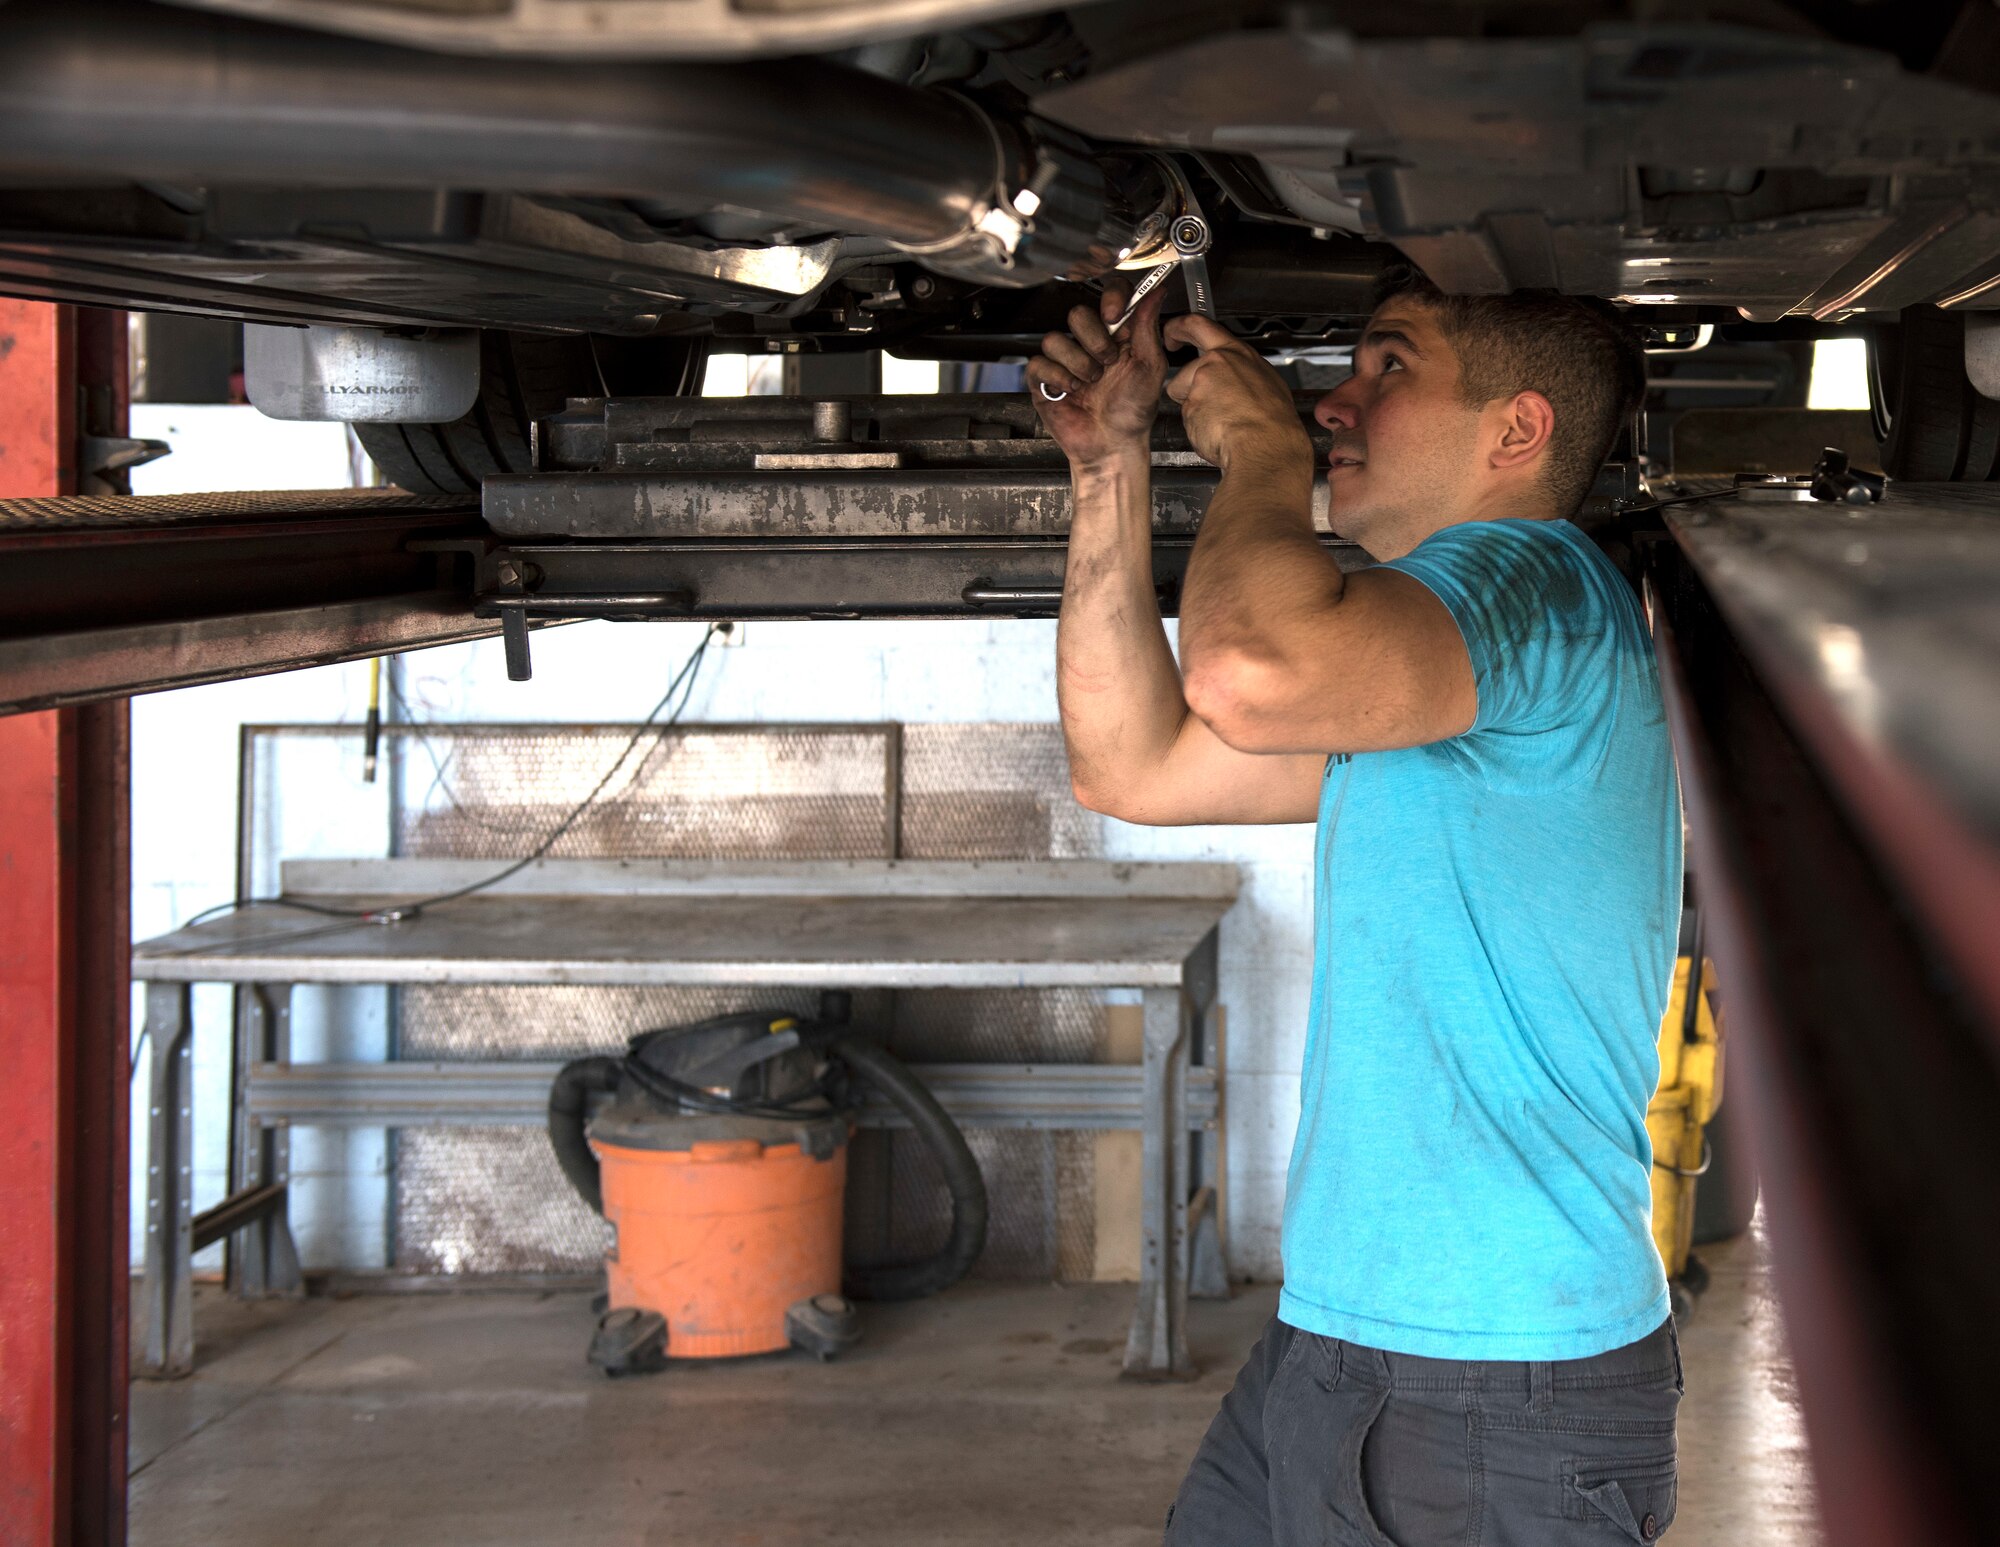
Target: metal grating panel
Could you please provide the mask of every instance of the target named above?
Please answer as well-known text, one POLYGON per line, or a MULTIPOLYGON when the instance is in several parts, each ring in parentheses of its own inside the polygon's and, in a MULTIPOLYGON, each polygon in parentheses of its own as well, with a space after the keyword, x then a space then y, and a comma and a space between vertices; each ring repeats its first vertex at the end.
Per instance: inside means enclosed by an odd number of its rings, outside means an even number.
POLYGON ((808 1014, 816 1009, 817 993, 795 987, 667 987, 613 988, 567 985, 415 985, 400 989, 398 1056, 411 1059, 474 1060, 509 1058, 554 1059, 620 1051, 632 1035, 647 1029, 690 1022, 731 1011, 768 1006, 808 1014))
POLYGON ((610 1228, 579 1199, 563 1177, 544 1134, 515 1127, 402 1129, 394 1135, 396 1214, 392 1261, 401 1271, 450 1274, 586 1271, 598 1265, 610 1244, 610 1228))
POLYGON ((0 530, 49 530, 180 525, 208 525, 266 518, 274 520, 435 512, 476 516, 479 510, 477 496, 422 496, 377 489, 330 490, 122 496, 72 496, 0 499, 0 530))
POLYGON ((1016 859, 1094 857, 1102 854, 1101 822, 1072 799, 1065 748, 1058 724, 917 724, 904 729, 902 852, 907 858, 1016 859))
POLYGON ((1063 1281, 1089 1281, 1096 1272, 1096 1136, 1088 1133, 1067 1132, 1050 1134, 1054 1145, 1056 1210, 1054 1251, 1056 1279, 1063 1281))
POLYGON ((1105 1018, 1099 996, 1090 990, 1044 989, 1040 990, 906 990, 896 993, 895 1026, 889 1037, 890 1051, 910 1061, 998 1063, 1012 1062, 1089 1063, 1098 1056, 1105 1018))
POLYGON ((615 765, 605 791, 550 850, 555 857, 735 859, 784 858, 880 858, 889 852, 888 744, 894 727, 671 727, 647 734, 627 757, 619 757, 634 727, 610 725, 566 728, 441 727, 400 743, 406 804, 397 822, 398 852, 408 855, 512 858, 544 839, 615 765))

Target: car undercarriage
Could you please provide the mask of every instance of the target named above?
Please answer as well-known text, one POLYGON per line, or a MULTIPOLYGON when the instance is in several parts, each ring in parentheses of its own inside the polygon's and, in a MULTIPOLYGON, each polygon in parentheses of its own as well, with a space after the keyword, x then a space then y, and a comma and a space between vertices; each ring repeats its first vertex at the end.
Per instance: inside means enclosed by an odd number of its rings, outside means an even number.
POLYGON ((21 0, 0 8, 0 292, 412 341, 483 331, 484 459, 415 454, 392 405, 322 415, 376 420, 362 435, 397 480, 425 492, 465 492, 486 472, 527 472, 532 424, 574 397, 688 393, 704 353, 889 353, 944 361, 1018 358, 1112 271, 1158 261, 1163 221, 1196 206, 1207 216, 1214 311, 1231 330, 1277 356, 1347 344, 1384 268, 1409 261, 1452 293, 1543 287, 1616 300, 1661 343, 1793 341, 1858 329, 1875 340, 1883 428, 1904 399, 1964 430, 1947 467, 1891 451, 1892 472, 1980 480, 2000 467, 1969 401, 1942 410, 1899 378, 1942 338, 1984 348, 1986 307, 2000 309, 2000 98, 2000 14, 1984 3, 1608 5, 1471 0, 1400 7, 1105 3, 1052 12, 1005 4, 806 5, 506 0, 476 6, 277 0, 50 5, 21 0))

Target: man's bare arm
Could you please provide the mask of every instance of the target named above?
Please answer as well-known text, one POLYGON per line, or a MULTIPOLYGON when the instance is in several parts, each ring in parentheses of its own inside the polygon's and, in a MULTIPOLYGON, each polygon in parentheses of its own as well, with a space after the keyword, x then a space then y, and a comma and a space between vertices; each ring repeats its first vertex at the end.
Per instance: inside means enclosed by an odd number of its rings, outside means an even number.
POLYGON ((1159 612, 1152 576, 1149 469, 1143 447, 1136 454, 1074 474, 1076 514, 1072 529, 1058 639, 1058 690, 1075 794, 1084 805, 1128 821, 1149 824, 1304 822, 1315 816, 1323 757, 1261 757, 1234 750, 1190 712, 1159 612))
POLYGON ((1165 367, 1157 329, 1158 301, 1149 299, 1121 339, 1112 340, 1103 324, 1122 304, 1122 295, 1108 290, 1102 318, 1079 308, 1072 315, 1073 336, 1051 335, 1028 372, 1030 390, 1052 434, 1071 456, 1075 501, 1058 638, 1058 692, 1075 793, 1085 806, 1125 820, 1153 824, 1308 822, 1315 816, 1323 757, 1266 757, 1234 750, 1190 712, 1153 590, 1149 437, 1165 367), (1037 389, 1044 381, 1067 398, 1053 404, 1037 389))
POLYGON ((1313 456, 1280 382, 1260 358, 1211 321, 1193 316, 1170 323, 1168 338, 1202 348, 1202 357, 1177 375, 1171 391, 1185 406, 1190 437, 1224 472, 1197 539, 1183 593, 1181 646, 1186 698, 1193 710, 1230 747, 1259 754, 1363 752, 1426 744, 1463 734, 1476 719, 1477 693, 1468 653, 1454 619, 1428 588, 1395 570, 1369 570, 1345 577, 1310 527, 1313 456))

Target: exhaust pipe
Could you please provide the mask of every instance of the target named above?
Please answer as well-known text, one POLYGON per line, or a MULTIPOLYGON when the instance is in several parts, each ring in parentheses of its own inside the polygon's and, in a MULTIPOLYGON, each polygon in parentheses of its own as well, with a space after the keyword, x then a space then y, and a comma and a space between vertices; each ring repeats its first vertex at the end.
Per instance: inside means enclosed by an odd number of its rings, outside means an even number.
POLYGON ((1143 215, 1088 150, 1055 130, 997 124, 964 98, 907 87, 825 61, 616 65, 443 56, 159 6, 20 1, 0 5, 0 179, 451 189, 655 200, 752 209, 802 227, 888 238, 935 268, 992 283, 1020 285, 1102 272, 1143 215))

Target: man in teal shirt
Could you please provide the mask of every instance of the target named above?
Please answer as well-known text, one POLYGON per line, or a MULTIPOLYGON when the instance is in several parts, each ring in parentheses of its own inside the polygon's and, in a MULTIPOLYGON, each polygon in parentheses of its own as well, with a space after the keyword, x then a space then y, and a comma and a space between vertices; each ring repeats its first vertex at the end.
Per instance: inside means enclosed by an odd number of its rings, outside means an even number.
POLYGON ((1076 501, 1059 643, 1059 694, 1078 798, 1135 823, 1317 821, 1314 985, 1283 1236, 1286 1281, 1278 1312, 1196 1455, 1169 1521, 1172 1547, 1317 1544, 1553 1547, 1657 1538, 1673 1521, 1679 1358, 1649 1219, 1651 1154, 1643 1117, 1658 1076, 1655 1044, 1672 968, 1681 882, 1679 801, 1645 620, 1629 585, 1570 521, 1644 385, 1644 357, 1608 308, 1560 296, 1449 297, 1407 272, 1391 280, 1357 347, 1354 374, 1316 408, 1331 432, 1331 524, 1381 562, 1343 577, 1311 529, 1313 456, 1281 381, 1253 351, 1206 318, 1176 318, 1163 338, 1201 351, 1171 382, 1192 444, 1223 471, 1186 576, 1177 664, 1153 600, 1147 438, 1166 372, 1155 298, 1113 339, 1116 293, 1047 340, 1027 375, 1046 424, 1071 458, 1076 501))

